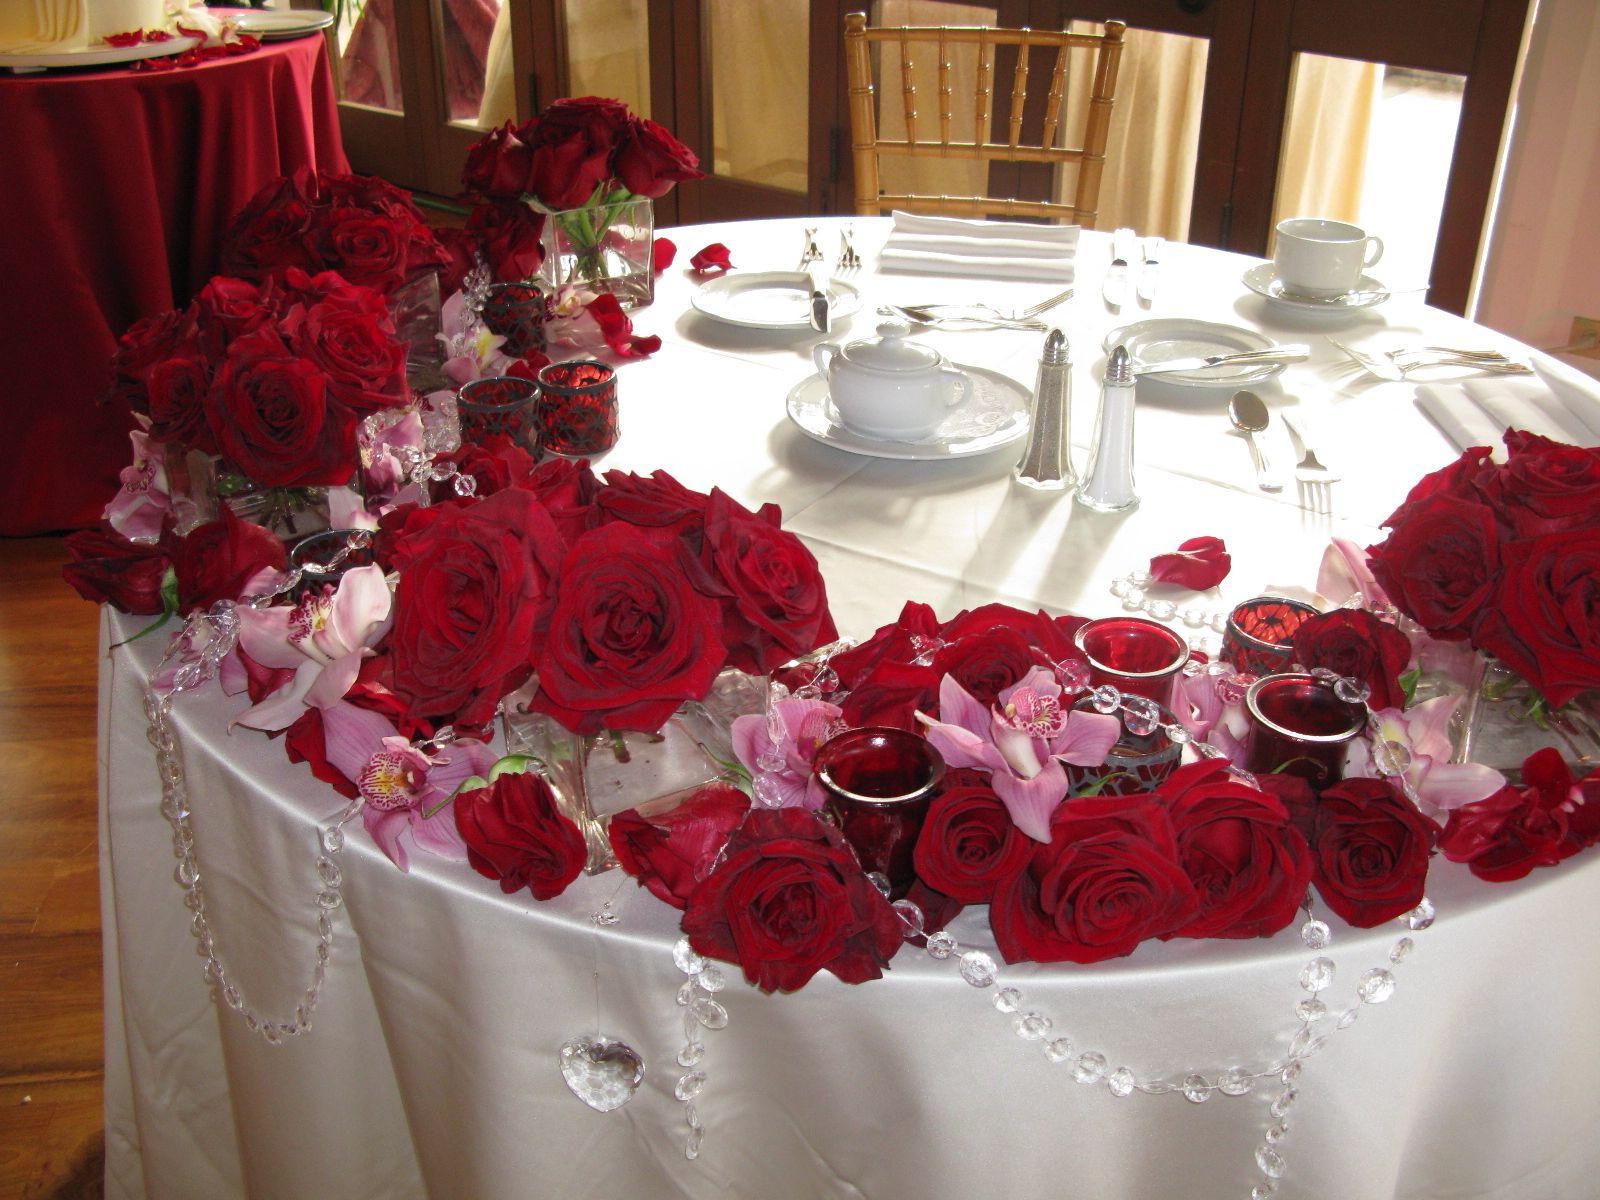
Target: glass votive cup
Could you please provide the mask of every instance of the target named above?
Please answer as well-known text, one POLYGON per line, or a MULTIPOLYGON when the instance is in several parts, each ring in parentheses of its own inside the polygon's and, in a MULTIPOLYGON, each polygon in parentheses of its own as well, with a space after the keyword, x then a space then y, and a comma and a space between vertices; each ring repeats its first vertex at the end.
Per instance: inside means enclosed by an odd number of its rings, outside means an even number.
POLYGON ((545 325, 548 309, 548 303, 545 291, 535 283, 523 281, 492 284, 487 290, 481 314, 484 323, 491 333, 504 337, 502 353, 519 358, 533 350, 543 350, 546 344, 545 325))
POLYGON ((1284 597, 1261 596, 1238 605, 1231 612, 1227 622, 1219 657, 1240 671, 1259 676, 1266 676, 1287 671, 1293 663, 1293 640, 1300 626, 1312 617, 1319 615, 1318 610, 1305 603, 1284 597))
POLYGON ((1245 710, 1249 722, 1244 745, 1244 768, 1254 773, 1282 773, 1298 776, 1319 789, 1340 781, 1347 747, 1366 727, 1366 708, 1340 699, 1328 683, 1309 674, 1287 673, 1264 677, 1250 686, 1245 695, 1245 710))
POLYGON ((461 437, 464 442, 480 443, 495 435, 505 436, 537 457, 538 443, 535 436, 535 410, 540 388, 534 381, 516 376, 492 376, 471 381, 461 386, 457 394, 461 437))
POLYGON ((298 541, 289 553, 289 567, 301 570, 300 580, 295 590, 296 596, 319 591, 326 585, 337 585, 348 571, 357 567, 372 565, 375 561, 372 531, 359 529, 329 529, 311 535, 298 541))
POLYGON ((1115 616, 1092 620, 1080 627, 1074 637, 1075 644, 1088 662, 1092 686, 1110 684, 1123 693, 1146 697, 1161 705, 1169 705, 1175 682, 1190 653, 1189 646, 1183 637, 1159 622, 1133 616, 1115 616))
MULTIPOLYGON (((1177 723, 1174 714, 1158 702, 1158 724, 1146 733, 1129 732, 1128 714, 1120 710, 1115 714, 1122 723, 1122 731, 1104 763, 1098 766, 1064 765, 1071 795, 1088 786, 1105 781, 1097 794, 1104 795, 1126 795, 1150 790, 1162 782, 1180 763, 1183 747, 1168 736, 1164 727, 1177 723)), ((1090 697, 1082 697, 1073 707, 1075 712, 1096 712, 1090 697)))
POLYGON ((889 880, 892 896, 902 896, 916 879, 912 854, 931 800, 946 770, 941 755, 926 739, 908 731, 885 727, 867 727, 843 732, 822 745, 814 759, 813 772, 827 794, 829 805, 845 838, 855 850, 865 872, 880 872, 889 880))
POLYGON ((619 435, 619 420, 616 372, 613 367, 595 360, 573 360, 549 364, 539 371, 540 398, 537 410, 537 427, 541 447, 550 453, 570 457, 589 457, 609 451, 616 443, 619 435))

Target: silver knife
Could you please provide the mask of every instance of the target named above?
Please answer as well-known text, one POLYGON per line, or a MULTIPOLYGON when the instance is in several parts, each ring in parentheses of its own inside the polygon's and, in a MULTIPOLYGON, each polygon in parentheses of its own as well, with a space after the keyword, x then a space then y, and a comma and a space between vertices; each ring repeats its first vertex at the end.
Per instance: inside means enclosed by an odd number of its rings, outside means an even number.
POLYGON ((1143 305, 1147 307, 1152 306, 1159 277, 1159 259, 1165 240, 1160 237, 1149 237, 1144 239, 1141 246, 1143 258, 1137 285, 1137 294, 1143 305))
POLYGON ((1301 344, 1270 347, 1266 349, 1208 356, 1176 359, 1153 363, 1139 363, 1134 366, 1135 375, 1151 375, 1202 370, 1221 366, 1274 365, 1303 361, 1309 357, 1311 347, 1301 344))
POLYGON ((810 281, 809 313, 811 326, 816 330, 825 334, 830 331, 831 320, 830 305, 826 275, 817 264, 811 263, 804 266, 805 273, 810 281))
POLYGON ((1113 234, 1113 259, 1103 282, 1102 293, 1105 303, 1114 311, 1120 311, 1126 295, 1128 270, 1137 246, 1136 236, 1132 228, 1117 228, 1113 234))

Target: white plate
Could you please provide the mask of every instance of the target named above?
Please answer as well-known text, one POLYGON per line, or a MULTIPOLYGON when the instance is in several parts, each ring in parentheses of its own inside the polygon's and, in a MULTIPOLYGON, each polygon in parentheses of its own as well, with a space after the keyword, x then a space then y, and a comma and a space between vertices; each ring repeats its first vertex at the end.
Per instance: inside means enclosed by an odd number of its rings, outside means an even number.
POLYGON ((326 11, 306 10, 291 10, 287 11, 214 9, 209 10, 219 15, 234 18, 239 32, 266 41, 286 40, 300 37, 322 30, 333 23, 334 14, 326 11))
POLYGON ((842 424, 831 400, 825 377, 814 374, 795 386, 788 394, 786 407, 790 419, 807 435, 822 443, 853 453, 881 458, 905 460, 946 460, 988 453, 1019 441, 1027 432, 1032 399, 1030 390, 1009 377, 989 369, 963 364, 953 364, 966 374, 971 384, 967 397, 952 408, 935 434, 919 442, 902 442, 875 438, 849 430, 842 424))
POLYGON ((181 53, 199 44, 201 39, 187 36, 175 36, 167 41, 142 42, 127 46, 96 44, 73 50, 64 50, 32 54, 0 54, 0 68, 8 68, 18 72, 38 71, 53 68, 71 68, 116 65, 181 53))
MULTIPOLYGON (((1269 349, 1276 343, 1259 332, 1236 326, 1184 318, 1162 318, 1138 322, 1112 330, 1102 344, 1108 354, 1118 344, 1126 346, 1136 369, 1140 365, 1154 365, 1176 359, 1269 349)), ((1285 363, 1266 363, 1169 373, 1150 377, 1166 383, 1202 387, 1232 387, 1265 381, 1283 372, 1285 363)))
POLYGON ((1287 291, 1284 284, 1276 277, 1273 263, 1268 261, 1249 268, 1241 279, 1250 290, 1272 302, 1301 313, 1341 313, 1354 311, 1380 304, 1389 299, 1390 294, 1381 282, 1368 275, 1362 275, 1354 292, 1326 297, 1314 297, 1287 291))
MULTIPOLYGON (((696 310, 713 319, 737 326, 761 329, 810 329, 810 278, 804 272, 791 272, 730 272, 703 284, 692 294, 691 301, 696 310)), ((827 284, 831 318, 835 323, 858 311, 861 303, 859 291, 853 285, 831 278, 827 284)))

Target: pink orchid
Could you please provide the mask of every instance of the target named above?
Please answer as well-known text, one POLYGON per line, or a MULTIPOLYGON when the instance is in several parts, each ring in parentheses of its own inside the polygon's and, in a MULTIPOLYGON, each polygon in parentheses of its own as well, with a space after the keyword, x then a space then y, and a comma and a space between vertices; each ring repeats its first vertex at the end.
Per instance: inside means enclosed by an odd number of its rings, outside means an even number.
POLYGON ((330 763, 355 784, 364 802, 362 813, 363 825, 379 847, 403 872, 409 868, 409 849, 413 848, 453 861, 466 861, 466 846, 457 829, 453 812, 447 802, 464 781, 487 773, 497 757, 486 743, 465 738, 451 743, 430 755, 409 743, 384 716, 341 700, 322 710, 325 755, 330 763))
POLYGON ((309 707, 326 709, 342 699, 356 680, 362 659, 371 655, 371 648, 386 634, 391 622, 391 597, 383 570, 375 565, 348 570, 336 587, 326 587, 319 593, 307 593, 296 605, 238 609, 240 649, 263 668, 294 671, 293 678, 236 719, 237 724, 269 732, 288 727, 309 707))
POLYGON ((345 527, 377 528, 375 514, 381 516, 402 503, 426 501, 422 486, 409 480, 411 465, 426 457, 426 437, 423 416, 413 409, 380 428, 375 429, 372 417, 364 422, 358 435, 358 450, 365 495, 366 516, 352 511, 351 519, 363 523, 345 527))
POLYGON ((756 780, 758 800, 764 793, 777 799, 773 807, 797 807, 814 810, 823 806, 825 793, 812 774, 812 765, 819 748, 831 736, 842 715, 840 707, 824 701, 790 697, 772 704, 772 720, 765 714, 751 714, 736 718, 730 731, 735 754, 756 780), (762 780, 770 780, 771 788, 763 787, 762 780))
POLYGON ((458 385, 480 378, 505 374, 513 360, 500 351, 506 340, 502 335, 492 333, 467 306, 464 294, 458 290, 442 304, 440 317, 441 331, 437 336, 443 345, 445 358, 441 368, 444 375, 458 385))
POLYGON ((940 721, 919 712, 916 717, 927 727, 927 739, 940 751, 948 767, 989 771, 990 783, 1021 833, 1044 843, 1049 840, 1049 817, 1069 788, 1062 762, 1085 766, 1102 765, 1121 733, 1121 722, 1114 716, 1063 710, 1061 686, 1051 673, 1035 666, 1024 679, 1001 692, 994 707, 987 709, 948 675, 940 682, 940 721))
POLYGON ((1243 761, 1243 741, 1249 723, 1242 705, 1242 696, 1231 700, 1223 693, 1225 676, 1203 672, 1194 676, 1180 673, 1174 691, 1172 710, 1178 721, 1197 741, 1206 741, 1236 764, 1243 761))
MULTIPOLYGON (((1450 810, 1481 800, 1498 792, 1506 783, 1504 775, 1482 764, 1448 762, 1453 750, 1448 723, 1464 696, 1456 695, 1434 698, 1405 711, 1391 708, 1376 713, 1377 737, 1401 748, 1400 758, 1409 760, 1404 774, 1417 795, 1419 810, 1437 820, 1443 821, 1450 810)), ((1346 777, 1381 778, 1367 737, 1354 740, 1346 756, 1345 773, 1346 777)))
POLYGON ((193 514, 193 504, 185 498, 175 502, 171 494, 165 463, 165 447, 142 430, 132 430, 129 435, 133 450, 133 462, 119 473, 121 488, 102 513, 116 531, 133 541, 149 543, 156 541, 169 514, 193 514))
POLYGON ((1368 557, 1365 550, 1349 540, 1336 537, 1331 539, 1319 567, 1316 590, 1332 604, 1340 605, 1359 594, 1364 607, 1376 609, 1388 606, 1390 602, 1385 591, 1378 583, 1367 565, 1368 557))

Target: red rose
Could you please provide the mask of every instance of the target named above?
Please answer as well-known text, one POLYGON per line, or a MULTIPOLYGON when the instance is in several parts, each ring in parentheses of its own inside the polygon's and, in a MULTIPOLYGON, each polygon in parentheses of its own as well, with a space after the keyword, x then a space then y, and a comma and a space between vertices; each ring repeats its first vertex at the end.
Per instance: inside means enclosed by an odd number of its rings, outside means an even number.
POLYGON ((125 612, 142 615, 161 613, 164 608, 161 592, 166 573, 171 564, 166 553, 157 547, 133 542, 103 522, 99 527, 71 533, 65 540, 71 560, 61 568, 64 579, 82 597, 93 602, 106 602, 125 612))
POLYGON ((697 156, 660 125, 648 119, 635 117, 629 119, 623 131, 615 156, 615 173, 627 190, 637 195, 655 199, 666 195, 675 184, 702 178, 697 156))
POLYGON ((309 705, 285 732, 283 745, 290 763, 306 763, 314 778, 329 785, 340 794, 354 800, 359 794, 358 788, 327 758, 322 709, 309 705))
POLYGON ((535 664, 541 684, 531 706, 551 715, 574 732, 593 733, 606 729, 658 730, 684 700, 703 698, 727 656, 718 632, 720 618, 715 602, 693 590, 671 543, 632 526, 613 522, 591 531, 575 541, 560 568, 559 588, 548 636, 536 652, 535 664))
POLYGON ((235 340, 206 397, 206 416, 222 455, 246 477, 269 488, 345 484, 353 473, 356 450, 356 418, 350 410, 329 396, 326 374, 290 350, 276 331, 265 327, 235 340))
POLYGON ((279 313, 281 297, 271 283, 260 285, 249 280, 217 276, 209 281, 196 297, 194 305, 201 343, 208 357, 219 359, 233 340, 275 320, 279 313))
POLYGON ((151 423, 149 434, 154 440, 191 446, 212 454, 218 450, 216 440, 207 422, 205 404, 211 381, 209 366, 195 350, 185 350, 155 364, 145 372, 145 386, 151 423))
POLYGON ((112 365, 115 380, 113 394, 124 400, 135 412, 148 413, 149 405, 145 379, 150 369, 170 357, 178 355, 198 356, 196 311, 192 305, 186 309, 166 312, 138 320, 121 335, 112 365))
POLYGON ((1310 840, 1315 884, 1324 901, 1349 924, 1364 929, 1403 915, 1422 901, 1429 857, 1440 830, 1386 780, 1348 779, 1323 791, 1316 803, 1310 840))
POLYGON ((538 465, 515 485, 530 492, 540 500, 569 544, 600 523, 601 515, 596 503, 602 487, 585 460, 576 462, 553 456, 538 465))
POLYGON ((720 272, 730 270, 732 266, 729 249, 723 243, 711 243, 693 255, 690 261, 691 268, 697 273, 720 272))
POLYGON ((470 147, 462 175, 462 183, 465 188, 490 198, 516 200, 525 189, 532 169, 532 152, 517 135, 508 120, 504 125, 482 137, 470 147))
POLYGON ((1522 768, 1523 788, 1508 785, 1489 798, 1451 810, 1438 847, 1449 860, 1467 863, 1475 876, 1498 883, 1522 878, 1536 867, 1554 865, 1600 840, 1600 774, 1592 773, 1578 784, 1557 751, 1546 747, 1528 758, 1522 768))
POLYGON ((704 787, 670 811, 647 817, 632 809, 614 815, 608 827, 608 838, 623 870, 660 899, 678 909, 686 908, 690 894, 711 869, 711 865, 750 808, 749 798, 737 788, 721 783, 704 787))
POLYGON ((938 678, 934 673, 930 656, 940 629, 935 614, 927 605, 908 601, 894 624, 880 627, 867 642, 834 656, 830 662, 847 694, 842 704, 843 719, 852 726, 881 725, 915 730, 915 713, 920 706, 926 712, 937 692, 938 678), (929 659, 924 666, 913 661, 920 655, 929 659))
POLYGON ((1526 679, 1552 707, 1560 707, 1582 692, 1600 685, 1600 526, 1596 526, 1506 544, 1501 548, 1505 570, 1492 603, 1478 628, 1475 645, 1496 656, 1526 679))
POLYGON ((989 913, 998 948, 1008 962, 1028 961, 1089 963, 1128 954, 1145 938, 1168 934, 1186 926, 1197 913, 1198 897, 1178 857, 1174 831, 1162 804, 1146 795, 1072 799, 1057 807, 1050 822, 1051 842, 1035 848, 1027 867, 997 889, 989 913))
POLYGON ((917 877, 938 892, 965 903, 989 903, 998 887, 1025 867, 1035 843, 1016 828, 1003 804, 988 785, 946 787, 931 804, 916 843, 914 858, 917 877))
POLYGON ((406 277, 410 247, 410 223, 385 213, 348 205, 335 205, 318 210, 313 217, 308 236, 316 266, 336 271, 352 284, 370 287, 382 293, 393 291, 406 277))
POLYGON ((1402 507, 1404 516, 1385 542, 1369 549, 1369 564, 1377 581, 1397 606, 1437 638, 1460 641, 1468 636, 1494 591, 1500 572, 1500 546, 1494 516, 1484 504, 1447 495, 1435 495, 1402 507))
POLYGON ((371 305, 338 294, 308 307, 297 306, 286 316, 282 327, 294 351, 326 375, 329 395, 359 415, 406 404, 411 400, 406 381, 406 348, 394 335, 393 328, 376 294, 364 289, 382 315, 376 316, 371 305))
POLYGON ((1600 524, 1600 449, 1583 449, 1519 430, 1509 430, 1504 437, 1509 454, 1505 466, 1484 477, 1479 487, 1500 518, 1520 537, 1530 537, 1600 524))
MULTIPOLYGON (((460 474, 472 477, 475 482, 475 496, 485 498, 525 481, 534 469, 535 462, 528 452, 504 434, 495 434, 476 442, 463 442, 459 449, 441 457, 439 461, 454 462, 460 474)), ((451 480, 442 480, 433 484, 434 500, 448 499, 457 495, 451 480)))
POLYGON ((553 581, 566 547, 546 512, 530 494, 512 489, 471 504, 437 506, 428 518, 406 525, 393 541, 392 562, 401 574, 394 601, 394 625, 387 641, 391 656, 390 686, 412 711, 477 726, 489 721, 500 698, 527 680, 529 651, 549 619, 553 581))
MULTIPOLYGON (((936 682, 928 703, 937 705, 937 681, 948 674, 984 706, 996 703, 1000 692, 1019 682, 1039 661, 1040 657, 1022 634, 1004 625, 997 626, 952 640, 935 654, 931 670, 936 682)), ((934 708, 923 708, 931 714, 934 708)))
POLYGON ((1339 609, 1307 619, 1296 630, 1293 643, 1295 659, 1307 669, 1327 668, 1342 676, 1362 681, 1371 688, 1370 706, 1377 710, 1404 707, 1405 695, 1399 679, 1410 660, 1412 652, 1409 640, 1401 631, 1366 611, 1357 609, 1339 609))
POLYGON ((1436 496, 1447 496, 1459 499, 1481 500, 1479 485, 1497 469, 1491 462, 1491 448, 1481 446, 1468 448, 1455 463, 1425 476, 1413 487, 1397 510, 1381 524, 1385 527, 1396 528, 1404 522, 1413 506, 1436 496))
POLYGON ((606 486, 597 498, 600 508, 610 517, 635 525, 661 528, 677 534, 690 534, 697 549, 704 526, 704 518, 709 499, 707 495, 686 488, 667 472, 658 469, 648 477, 617 471, 608 471, 605 476, 606 486))
POLYGON ((1205 760, 1176 769, 1154 791, 1165 804, 1175 832, 1179 858, 1197 893, 1200 908, 1190 922, 1165 937, 1215 938, 1267 937, 1292 921, 1311 878, 1312 862, 1304 837, 1291 825, 1287 809, 1277 800, 1234 779, 1226 762, 1205 760))
POLYGON ((267 530, 238 518, 223 504, 219 520, 200 525, 181 538, 168 529, 162 536, 161 547, 174 564, 180 613, 208 608, 217 601, 238 599, 257 574, 267 569, 283 570, 287 564, 283 544, 267 530))
POLYGON ((1032 613, 1004 604, 990 603, 962 613, 941 625, 938 632, 941 638, 950 642, 976 632, 998 628, 1004 628, 1018 632, 1039 655, 1039 664, 1046 665, 1067 658, 1082 659, 1074 645, 1073 637, 1079 627, 1086 623, 1086 619, 1069 615, 1051 617, 1041 610, 1032 613))
POLYGON ((626 106, 615 100, 586 97, 556 100, 518 133, 531 149, 531 161, 526 189, 549 209, 559 211, 585 205, 598 186, 612 179, 611 159, 629 119, 626 106))
POLYGON ((718 489, 713 489, 706 511, 702 563, 725 597, 722 627, 730 664, 753 674, 761 674, 838 637, 828 606, 826 590, 815 559, 796 536, 781 529, 781 513, 776 505, 765 504, 757 514, 749 512, 718 489))
POLYGON ((531 773, 502 773, 490 786, 457 793, 452 804, 457 828, 466 843, 470 865, 485 877, 498 880, 502 891, 509 894, 527 886, 536 900, 547 900, 560 895, 581 872, 586 862, 586 844, 575 822, 558 811, 549 783, 541 776, 531 773))
POLYGON ((1151 559, 1149 567, 1150 574, 1156 581, 1174 583, 1193 590, 1202 590, 1218 586, 1231 570, 1231 558, 1222 539, 1203 535, 1183 542, 1176 551, 1156 556, 1151 559))
POLYGON ((303 265, 307 259, 305 237, 310 225, 316 183, 309 173, 303 170, 291 176, 282 177, 263 187, 246 205, 223 236, 220 252, 221 271, 225 275, 254 278, 288 266, 303 265))
POLYGON ((755 809, 728 841, 726 858, 691 894, 681 927, 698 953, 740 966, 747 980, 767 992, 797 990, 824 968, 848 984, 878 978, 902 940, 898 916, 864 874, 841 834, 803 809, 755 809))
POLYGON ((496 281, 515 281, 530 278, 538 272, 543 260, 541 237, 545 220, 544 214, 536 213, 521 201, 497 201, 475 205, 468 218, 466 230, 475 239, 496 281))

